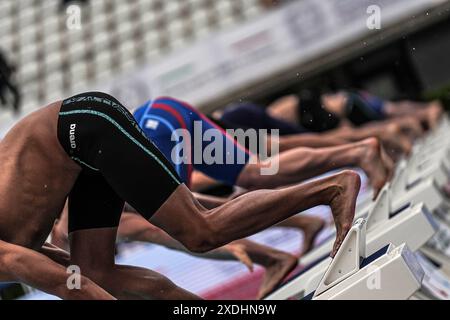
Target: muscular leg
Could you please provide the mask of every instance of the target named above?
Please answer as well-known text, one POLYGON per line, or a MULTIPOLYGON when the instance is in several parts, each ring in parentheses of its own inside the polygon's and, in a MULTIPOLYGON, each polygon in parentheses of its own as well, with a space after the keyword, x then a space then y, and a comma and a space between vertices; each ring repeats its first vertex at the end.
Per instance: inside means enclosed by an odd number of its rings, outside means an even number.
POLYGON ((313 248, 314 242, 316 238, 319 233, 325 226, 325 221, 320 218, 311 216, 302 215, 298 215, 289 218, 279 223, 278 226, 285 227, 295 228, 303 230, 303 244, 301 253, 300 257, 309 252, 313 248))
POLYGON ((191 251, 198 252, 204 252, 221 246, 234 240, 246 237, 274 225, 303 210, 320 205, 330 205, 337 230, 337 237, 333 249, 333 257, 342 242, 353 221, 356 199, 360 186, 359 175, 351 171, 343 171, 341 173, 307 183, 277 190, 261 190, 250 192, 230 201, 215 209, 207 210, 199 204, 185 185, 180 185, 164 204, 150 219, 152 223, 164 230, 191 251))
POLYGON ((78 265, 83 275, 90 277, 109 292, 119 299, 198 299, 198 297, 177 286, 168 279, 157 273, 147 269, 132 266, 116 265, 114 259, 114 246, 117 232, 117 228, 105 228, 103 229, 96 229, 76 231, 70 234, 71 257, 71 264, 78 265))
POLYGON ((7 81, 6 83, 10 90, 12 95, 13 95, 13 107, 15 112, 18 112, 20 107, 21 98, 19 90, 18 91, 17 86, 10 81, 7 81))
MULTIPOLYGON (((261 168, 266 162, 254 164, 250 163, 245 167, 238 178, 237 185, 251 190, 265 188, 273 188, 300 182, 307 179, 329 171, 347 166, 359 166, 365 171, 371 182, 374 192, 374 199, 378 193, 386 182, 391 173, 392 168, 387 167, 382 158, 382 150, 378 140, 374 138, 370 138, 357 143, 334 147, 317 149, 303 148, 296 148, 278 155, 279 167, 278 173, 274 175, 260 175, 261 168)), ((277 161, 276 157, 267 161, 277 161)))
POLYGON ((63 210, 58 220, 55 224, 52 230, 51 235, 51 243, 57 247, 58 247, 64 250, 69 250, 69 244, 67 231, 68 229, 68 211, 67 200, 63 210))
MULTIPOLYGON (((233 242, 221 248, 216 249, 209 252, 197 255, 201 257, 222 260, 240 260, 250 268, 253 262, 262 266, 266 269, 265 277, 260 289, 259 297, 265 296, 269 292, 273 290, 297 264, 297 258, 287 253, 253 242, 249 240, 241 239, 233 242), (246 262, 246 258, 250 258, 250 264, 246 262)), ((186 248, 180 243, 172 238, 166 233, 160 229, 152 225, 141 216, 131 213, 123 213, 119 228, 119 236, 124 237, 131 240, 157 243, 176 250, 187 252, 186 248)))
MULTIPOLYGON (((171 237, 164 231, 153 225, 135 211, 131 212, 124 211, 121 217, 118 232, 119 238, 131 241, 138 241, 158 244, 174 250, 185 252, 187 251, 182 244, 171 237)), ((251 260, 238 240, 231 244, 211 251, 203 254, 198 255, 205 258, 225 260, 238 260, 245 264, 251 271, 253 267, 251 260)), ((68 214, 67 203, 57 223, 52 230, 52 235, 51 244, 57 248, 65 250, 69 250, 68 232, 68 214)), ((126 208, 130 210, 133 208, 126 208)))
MULTIPOLYGON (((265 188, 272 188, 297 183, 325 172, 347 166, 361 166, 369 176, 376 195, 386 181, 388 173, 381 158, 381 145, 374 139, 346 145, 321 149, 297 148, 281 153, 262 163, 247 163, 252 157, 256 159, 256 155, 251 154, 232 138, 236 133, 229 135, 209 121, 200 113, 185 103, 169 98, 162 98, 155 101, 152 108, 165 108, 185 119, 184 123, 191 123, 195 121, 201 121, 203 134, 210 130, 214 130, 222 138, 223 150, 233 150, 232 154, 237 156, 231 160, 241 159, 246 161, 230 164, 224 153, 221 164, 196 164, 196 169, 218 180, 222 180, 230 184, 236 184, 250 190, 265 188), (261 175, 261 168, 270 162, 279 164, 280 169, 275 175, 265 176, 261 175)), ((245 115, 266 118, 265 111, 255 105, 238 107, 245 115)), ((163 142, 170 140, 171 130, 156 139, 165 147, 165 154, 167 158, 173 156, 170 151, 175 145, 169 147, 163 142)), ((170 120, 175 128, 181 125, 172 115, 164 110, 165 117, 170 120)), ((205 151, 208 145, 202 144, 200 151, 205 151)), ((148 136, 155 136, 154 131, 149 131, 148 136)), ((193 126, 190 127, 191 135, 195 134, 193 126)), ((141 125, 144 124, 146 118, 141 118, 141 125)), ((270 120, 260 120, 264 124, 270 120)), ((196 150, 191 150, 190 155, 194 154, 196 150)), ((302 139, 300 135, 293 140, 302 139)))

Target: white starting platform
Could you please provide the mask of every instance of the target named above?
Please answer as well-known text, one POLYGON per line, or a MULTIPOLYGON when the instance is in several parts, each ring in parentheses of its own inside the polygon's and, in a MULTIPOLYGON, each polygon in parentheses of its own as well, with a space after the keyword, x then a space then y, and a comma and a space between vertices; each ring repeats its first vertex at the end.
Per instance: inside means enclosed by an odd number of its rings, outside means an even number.
POLYGON ((398 245, 388 244, 371 254, 367 254, 366 250, 365 227, 365 219, 358 219, 350 230, 335 257, 329 265, 316 290, 303 299, 326 300, 334 300, 338 299, 355 300, 408 299, 420 289, 424 273, 415 256, 408 248, 406 244, 398 245))
MULTIPOLYGON (((384 208, 376 207, 367 218, 367 222, 364 232, 365 236, 364 251, 369 256, 375 254, 382 248, 389 244, 400 246, 405 243, 411 251, 415 251, 425 244, 434 234, 437 227, 433 220, 432 216, 423 204, 419 204, 413 207, 409 207, 396 215, 391 217, 387 214, 388 211, 384 208)), ((302 298, 316 290, 322 277, 333 260, 329 256, 332 248, 333 242, 327 242, 328 250, 319 258, 299 274, 291 279, 288 283, 276 290, 265 299, 279 299, 302 298)))

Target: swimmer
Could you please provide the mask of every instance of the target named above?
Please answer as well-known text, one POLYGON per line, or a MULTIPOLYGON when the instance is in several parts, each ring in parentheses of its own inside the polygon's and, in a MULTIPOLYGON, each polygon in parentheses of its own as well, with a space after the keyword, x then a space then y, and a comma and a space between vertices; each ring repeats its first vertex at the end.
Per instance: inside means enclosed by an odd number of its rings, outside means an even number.
POLYGON ((344 171, 321 179, 276 190, 259 190, 245 194, 214 209, 207 209, 198 202, 163 155, 141 130, 127 109, 111 96, 96 92, 89 92, 50 104, 29 115, 17 123, 0 143, 0 196, 2 200, 0 215, 0 281, 18 281, 65 299, 112 299, 116 298, 197 299, 197 296, 177 286, 165 277, 149 269, 115 264, 115 244, 118 226, 125 200, 146 219, 194 252, 205 252, 256 233, 284 220, 301 211, 320 205, 330 205, 337 230, 332 256, 336 253, 353 222, 356 200, 360 186, 359 175, 351 171, 344 171), (80 290, 68 290, 66 268, 41 253, 49 250, 45 241, 62 209, 68 195, 69 201, 70 264, 80 266, 80 290))

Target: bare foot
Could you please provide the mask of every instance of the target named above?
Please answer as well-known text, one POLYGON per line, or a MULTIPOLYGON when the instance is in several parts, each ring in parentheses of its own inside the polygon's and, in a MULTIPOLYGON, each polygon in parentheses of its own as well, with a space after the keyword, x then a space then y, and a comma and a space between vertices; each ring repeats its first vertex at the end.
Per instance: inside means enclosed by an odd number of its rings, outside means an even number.
POLYGON ((334 257, 352 225, 355 213, 356 199, 360 189, 360 184, 361 184, 359 175, 355 172, 348 170, 346 170, 332 177, 335 179, 334 193, 331 198, 330 205, 335 223, 336 229, 336 238, 331 255, 331 257, 334 257))
POLYGON ((388 156, 383 154, 382 146, 377 138, 369 138, 361 141, 360 145, 362 146, 360 160, 359 165, 364 171, 367 175, 370 181, 372 187, 374 191, 373 199, 375 199, 382 188, 392 174, 393 164, 388 162, 388 156))
POLYGON ((309 252, 313 248, 314 242, 317 236, 320 232, 324 228, 326 223, 323 219, 316 217, 308 216, 308 222, 302 229, 304 234, 303 241, 302 250, 300 256, 300 257, 309 252))
POLYGON ((294 270, 298 263, 298 259, 294 256, 287 253, 279 252, 271 257, 274 260, 271 263, 265 266, 266 269, 262 283, 258 293, 258 299, 262 299, 272 291, 276 286, 280 284, 291 271, 294 270))

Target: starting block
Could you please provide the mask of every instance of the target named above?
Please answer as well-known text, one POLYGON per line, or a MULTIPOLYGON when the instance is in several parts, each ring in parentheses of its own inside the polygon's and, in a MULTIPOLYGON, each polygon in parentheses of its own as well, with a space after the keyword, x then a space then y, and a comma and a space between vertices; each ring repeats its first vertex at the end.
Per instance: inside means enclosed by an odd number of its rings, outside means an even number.
MULTIPOLYGON (((369 256, 376 253, 379 249, 384 247, 390 243, 398 246, 404 243, 413 251, 417 250, 425 244, 435 233, 437 226, 431 214, 423 204, 418 204, 412 207, 407 207, 393 215, 389 214, 388 187, 386 187, 380 194, 375 205, 365 220, 366 221, 364 230, 365 238, 364 250, 369 256)), ((314 251, 314 255, 308 256, 317 256, 316 260, 311 262, 300 274, 268 296, 267 299, 276 299, 303 298, 318 288, 319 283, 331 261, 329 255, 332 249, 333 241, 328 241, 322 245, 319 249, 314 251)))
POLYGON ((407 299, 420 289, 422 280, 424 276, 424 272, 414 255, 405 244, 397 246, 390 244, 365 258, 365 219, 358 219, 349 232, 335 257, 330 264, 319 284, 318 288, 312 295, 313 300, 332 300, 336 299, 357 300, 380 300, 389 299, 394 300, 407 299))

